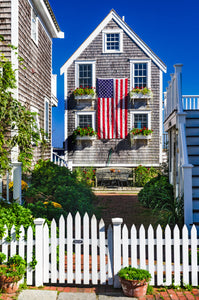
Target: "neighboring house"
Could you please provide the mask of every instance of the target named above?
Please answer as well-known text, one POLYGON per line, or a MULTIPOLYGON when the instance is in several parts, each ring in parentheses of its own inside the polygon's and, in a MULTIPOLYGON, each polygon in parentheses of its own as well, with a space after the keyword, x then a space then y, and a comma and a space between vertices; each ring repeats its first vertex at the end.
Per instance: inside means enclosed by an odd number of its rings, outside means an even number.
POLYGON ((66 62, 61 69, 61 74, 64 74, 65 90, 65 159, 74 166, 91 166, 95 167, 112 166, 120 166, 133 167, 141 164, 147 166, 151 166, 158 167, 162 161, 162 88, 163 72, 166 72, 166 66, 154 53, 134 32, 113 9, 77 50, 66 62), (83 127, 91 126, 98 134, 98 138, 92 137, 78 137, 75 143, 71 140, 74 129, 78 126, 83 127), (96 97, 85 100, 81 96, 79 100, 75 99, 71 92, 81 85, 83 88, 92 87, 97 89, 96 97), (129 131, 133 128, 140 128, 146 127, 153 130, 152 136, 142 136, 137 139, 130 139, 129 131), (143 88, 146 87, 152 90, 152 94, 143 95, 140 99, 137 94, 130 98, 129 93, 135 87, 143 88))
MULTIPOLYGON (((52 106, 57 106, 56 89, 56 75, 52 75, 52 38, 63 38, 64 34, 60 29, 48 0, 0 0, 0 34, 4 36, 6 42, 18 47, 17 53, 25 60, 23 66, 19 65, 16 55, 4 46, 0 44, 0 51, 3 51, 6 55, 13 62, 14 68, 18 70, 16 74, 17 84, 17 88, 14 95, 16 99, 24 105, 30 110, 39 114, 36 119, 39 128, 43 128, 48 135, 49 144, 45 151, 44 158, 51 158, 51 133, 52 119, 51 114, 52 110, 52 106)), ((41 147, 35 147, 34 156, 34 162, 41 157, 41 147)), ((13 150, 13 155, 12 159, 17 160, 13 150)))
POLYGON ((181 83, 182 81, 182 65, 177 64, 175 67, 175 73, 171 75, 171 80, 164 98, 164 128, 166 132, 168 132, 169 175, 170 183, 174 185, 175 193, 176 198, 183 197, 184 201, 184 211, 185 223, 190 229, 190 225, 195 224, 199 231, 199 95, 189 95, 183 96, 181 83))

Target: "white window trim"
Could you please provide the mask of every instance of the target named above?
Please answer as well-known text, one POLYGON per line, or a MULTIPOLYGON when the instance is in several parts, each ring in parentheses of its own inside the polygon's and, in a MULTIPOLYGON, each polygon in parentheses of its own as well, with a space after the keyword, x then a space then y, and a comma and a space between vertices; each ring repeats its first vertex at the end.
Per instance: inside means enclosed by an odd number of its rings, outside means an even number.
POLYGON ((122 53, 123 51, 123 30, 119 29, 106 29, 102 31, 102 48, 103 46, 102 52, 105 53, 122 53), (110 34, 113 33, 119 33, 120 37, 120 49, 118 50, 107 50, 106 45, 106 34, 110 34))
POLYGON ((79 61, 77 61, 79 60, 75 61, 75 88, 79 88, 79 65, 82 64, 92 64, 92 87, 95 88, 96 86, 96 61, 94 60, 90 60, 86 61, 88 60, 81 61, 83 60, 79 61))
POLYGON ((31 36, 32 40, 36 43, 37 46, 38 44, 38 17, 35 10, 34 10, 32 6, 31 8, 31 36), (32 14, 33 16, 33 11, 35 12, 36 16, 36 40, 33 36, 32 27, 32 16, 33 18, 32 14))
POLYGON ((135 111, 131 111, 130 114, 130 126, 131 124, 130 130, 132 130, 134 123, 134 115, 137 114, 147 114, 148 116, 148 124, 147 128, 150 129, 151 129, 151 111, 141 110, 137 110, 135 111))
POLYGON ((131 91, 134 86, 134 64, 137 63, 147 63, 147 88, 151 88, 151 60, 149 59, 130 59, 130 89, 131 91))
POLYGON ((49 119, 49 110, 50 112, 49 105, 49 101, 46 97, 44 103, 44 132, 47 133, 48 137, 47 140, 49 140, 49 122, 50 124, 49 119), (46 101, 48 104, 48 130, 46 127, 46 101))
MULTIPOLYGON (((32 106, 30 108, 31 113, 32 112, 34 112, 38 114, 34 117, 36 117, 36 124, 39 132, 40 138, 41 139, 40 127, 39 116, 39 111, 36 107, 32 106)), ((35 145, 32 141, 32 145, 34 146, 35 145)))
POLYGON ((90 112, 92 111, 83 111, 79 112, 75 112, 75 128, 79 127, 78 126, 78 115, 92 115, 92 127, 95 132, 96 128, 95 130, 96 125, 95 127, 96 121, 96 112, 94 111, 90 112))

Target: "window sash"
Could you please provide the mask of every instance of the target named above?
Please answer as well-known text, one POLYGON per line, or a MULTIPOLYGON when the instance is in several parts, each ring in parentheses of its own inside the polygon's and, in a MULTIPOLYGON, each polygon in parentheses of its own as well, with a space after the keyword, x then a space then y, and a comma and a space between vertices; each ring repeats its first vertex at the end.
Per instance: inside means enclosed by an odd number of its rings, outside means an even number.
POLYGON ((134 79, 134 86, 132 87, 136 88, 139 87, 137 88, 142 88, 147 87, 147 67, 148 67, 147 63, 134 63, 134 75, 133 73, 134 79))
POLYGON ((148 128, 148 114, 134 114, 134 122, 133 127, 136 128, 140 129, 144 127, 148 128))
POLYGON ((79 87, 82 86, 84 88, 88 87, 91 88, 92 86, 92 79, 93 75, 92 64, 79 64, 79 87))
POLYGON ((120 34, 118 33, 107 33, 106 36, 106 49, 107 51, 112 50, 114 50, 119 51, 120 49, 120 34))
POLYGON ((76 125, 82 128, 89 127, 87 126, 92 127, 93 127, 93 116, 90 114, 80 114, 79 116, 78 114, 77 122, 78 124, 76 125))
POLYGON ((35 9, 32 9, 31 22, 31 36, 34 41, 37 42, 38 34, 37 20, 37 16, 35 11, 33 10, 35 9))

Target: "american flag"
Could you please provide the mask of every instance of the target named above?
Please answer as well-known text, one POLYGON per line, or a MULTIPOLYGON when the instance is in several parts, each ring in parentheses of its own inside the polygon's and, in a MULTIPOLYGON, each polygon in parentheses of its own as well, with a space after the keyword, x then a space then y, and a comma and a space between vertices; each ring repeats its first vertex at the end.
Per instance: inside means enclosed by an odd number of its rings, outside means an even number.
POLYGON ((97 115, 98 121, 98 135, 99 139, 121 139, 126 138, 127 134, 127 105, 128 83, 128 79, 127 78, 123 79, 97 79, 98 106, 98 111, 97 115))

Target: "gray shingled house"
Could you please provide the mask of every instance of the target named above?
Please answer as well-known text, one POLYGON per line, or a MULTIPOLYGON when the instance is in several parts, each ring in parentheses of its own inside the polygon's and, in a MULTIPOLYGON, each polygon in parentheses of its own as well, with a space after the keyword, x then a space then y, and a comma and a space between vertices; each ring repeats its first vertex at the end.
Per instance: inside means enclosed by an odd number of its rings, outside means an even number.
MULTIPOLYGON (((56 75, 52 74, 52 38, 63 38, 64 34, 60 29, 48 0, 31 0, 0 0, 0 35, 3 35, 6 43, 12 44, 18 47, 18 53, 24 60, 25 70, 18 62, 16 55, 2 43, 0 45, 0 51, 4 52, 7 58, 9 58, 17 71, 16 75, 17 83, 17 88, 15 91, 15 98, 30 110, 39 114, 36 118, 37 123, 39 128, 43 128, 48 135, 49 144, 45 151, 44 158, 51 158, 51 133, 52 117, 51 119, 52 106, 57 106, 56 89, 56 75)), ((41 157, 41 147, 34 147, 34 163, 41 157)), ((18 160, 14 150, 12 160, 18 160)))
POLYGON ((162 161, 162 96, 163 72, 166 72, 166 66, 155 54, 136 34, 115 11, 111 10, 106 17, 61 68, 61 74, 64 74, 65 90, 65 158, 73 167, 84 166, 102 167, 106 166, 115 167, 133 167, 141 165, 158 167, 162 161), (96 134, 76 135, 74 140, 74 129, 79 128, 88 128, 88 126, 98 133, 96 134), (80 92, 80 87, 85 90, 92 88, 95 94, 84 95, 80 93, 77 97, 73 92, 76 88, 80 92), (139 132, 144 128, 149 131, 145 134, 139 132), (134 127, 134 133, 130 132, 134 127), (138 128, 139 134, 135 133, 138 128), (152 134, 149 130, 153 130, 152 134))

